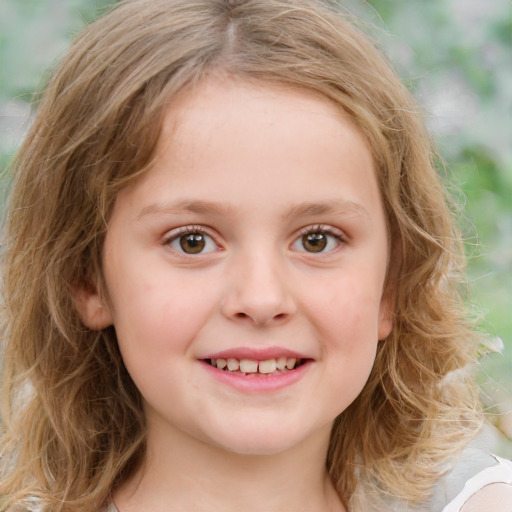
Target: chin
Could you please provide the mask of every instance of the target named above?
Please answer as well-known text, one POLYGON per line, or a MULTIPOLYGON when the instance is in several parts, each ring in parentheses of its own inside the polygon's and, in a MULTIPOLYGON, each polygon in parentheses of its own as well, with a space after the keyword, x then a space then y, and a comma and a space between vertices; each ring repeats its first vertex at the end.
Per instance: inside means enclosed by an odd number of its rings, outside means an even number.
POLYGON ((234 455, 247 456, 266 456, 277 455, 287 451, 296 445, 293 443, 280 443, 282 442, 269 443, 267 439, 259 443, 257 442, 244 440, 239 443, 222 446, 222 449, 234 455))
POLYGON ((211 439, 215 445, 225 451, 233 454, 250 456, 265 455, 276 455, 287 451, 299 446, 309 438, 311 434, 295 432, 287 425, 277 429, 254 425, 250 428, 244 428, 239 425, 235 431, 228 432, 224 431, 217 439, 211 439))

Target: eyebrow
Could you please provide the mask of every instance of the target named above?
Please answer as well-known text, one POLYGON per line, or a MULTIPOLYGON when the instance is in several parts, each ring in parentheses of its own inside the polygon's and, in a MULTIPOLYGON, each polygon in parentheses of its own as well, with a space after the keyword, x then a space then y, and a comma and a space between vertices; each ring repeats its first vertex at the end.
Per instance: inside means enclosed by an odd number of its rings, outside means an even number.
POLYGON ((159 204, 157 203, 149 205, 143 208, 136 218, 140 219, 145 216, 159 214, 178 214, 186 212, 187 213, 207 214, 226 215, 232 215, 236 213, 237 208, 231 206, 209 201, 199 200, 183 200, 159 204))
POLYGON ((300 217, 335 214, 347 216, 356 216, 369 217, 368 211, 359 203, 348 200, 333 199, 331 200, 316 202, 302 202, 292 207, 284 216, 285 219, 300 217))
MULTIPOLYGON (((211 201, 187 199, 165 203, 156 203, 148 205, 141 210, 137 217, 139 220, 144 217, 150 215, 191 213, 202 214, 210 214, 221 216, 234 216, 238 211, 239 208, 211 201)), ((356 216, 369 217, 369 213, 361 204, 348 200, 344 200, 334 199, 334 200, 302 202, 290 208, 283 216, 284 221, 292 218, 323 215, 335 214, 347 216, 356 216)))

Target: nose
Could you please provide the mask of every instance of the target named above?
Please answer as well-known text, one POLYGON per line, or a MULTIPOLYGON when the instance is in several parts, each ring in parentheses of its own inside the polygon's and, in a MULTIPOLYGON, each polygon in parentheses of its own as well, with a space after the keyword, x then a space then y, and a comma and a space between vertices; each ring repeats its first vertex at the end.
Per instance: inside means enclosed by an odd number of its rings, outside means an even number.
POLYGON ((256 326, 265 326, 285 323, 296 313, 296 303, 291 293, 289 281, 278 257, 266 254, 253 254, 248 257, 240 257, 238 262, 233 262, 229 279, 226 283, 226 291, 222 307, 223 315, 231 320, 250 323, 256 326))

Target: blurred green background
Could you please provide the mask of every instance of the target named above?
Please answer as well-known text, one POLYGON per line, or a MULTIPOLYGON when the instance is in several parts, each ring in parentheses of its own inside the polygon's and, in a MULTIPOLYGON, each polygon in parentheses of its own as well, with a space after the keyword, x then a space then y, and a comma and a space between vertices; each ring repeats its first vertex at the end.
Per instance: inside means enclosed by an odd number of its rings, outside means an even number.
MULTIPOLYGON (((493 422, 512 439, 512 5, 508 0, 340 0, 344 7, 374 25, 365 27, 387 53, 425 110, 429 127, 436 138, 448 167, 457 203, 463 207, 461 226, 466 239, 469 260, 470 298, 471 307, 498 353, 482 357, 480 377, 493 422)), ((104 0, 0 0, 0 169, 8 163, 28 126, 32 93, 44 84, 45 71, 62 56, 71 37, 111 2, 104 0)), ((512 456, 512 443, 502 441, 501 451, 512 456)), ((0 182, 0 202, 7 187, 0 182)))

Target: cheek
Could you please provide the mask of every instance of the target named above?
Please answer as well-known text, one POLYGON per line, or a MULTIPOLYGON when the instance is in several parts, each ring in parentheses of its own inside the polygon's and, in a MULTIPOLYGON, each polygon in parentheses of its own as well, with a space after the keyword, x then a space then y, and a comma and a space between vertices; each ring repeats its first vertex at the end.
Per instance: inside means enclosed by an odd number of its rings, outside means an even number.
POLYGON ((309 306, 308 308, 311 321, 331 338, 338 337, 345 342, 362 338, 376 341, 378 337, 378 331, 380 304, 380 291, 365 287, 363 283, 349 278, 330 283, 313 296, 308 299, 309 306))
POLYGON ((207 290, 198 283, 195 287, 188 278, 185 282, 176 275, 168 278, 155 271, 142 278, 134 279, 137 284, 131 284, 127 281, 121 282, 116 288, 113 318, 121 351, 139 352, 142 357, 157 356, 186 348, 211 314, 215 302, 215 291, 212 286, 207 290))
POLYGON ((311 298, 309 312, 311 322, 314 326, 321 346, 321 356, 327 363, 326 376, 329 380, 333 394, 332 399, 338 408, 337 413, 341 412, 360 392, 365 385, 374 363, 378 342, 379 311, 380 293, 375 291, 369 286, 365 287, 359 279, 340 279, 335 285, 325 287, 330 293, 320 293, 311 298))
POLYGON ((327 363, 325 377, 328 381, 328 387, 330 394, 328 402, 332 404, 333 414, 337 416, 351 404, 364 388, 374 364, 378 345, 379 305, 379 297, 363 289, 355 283, 344 282, 344 287, 326 295, 323 302, 317 301, 315 305, 315 310, 310 312, 316 319, 315 327, 322 345, 322 356, 327 363))

